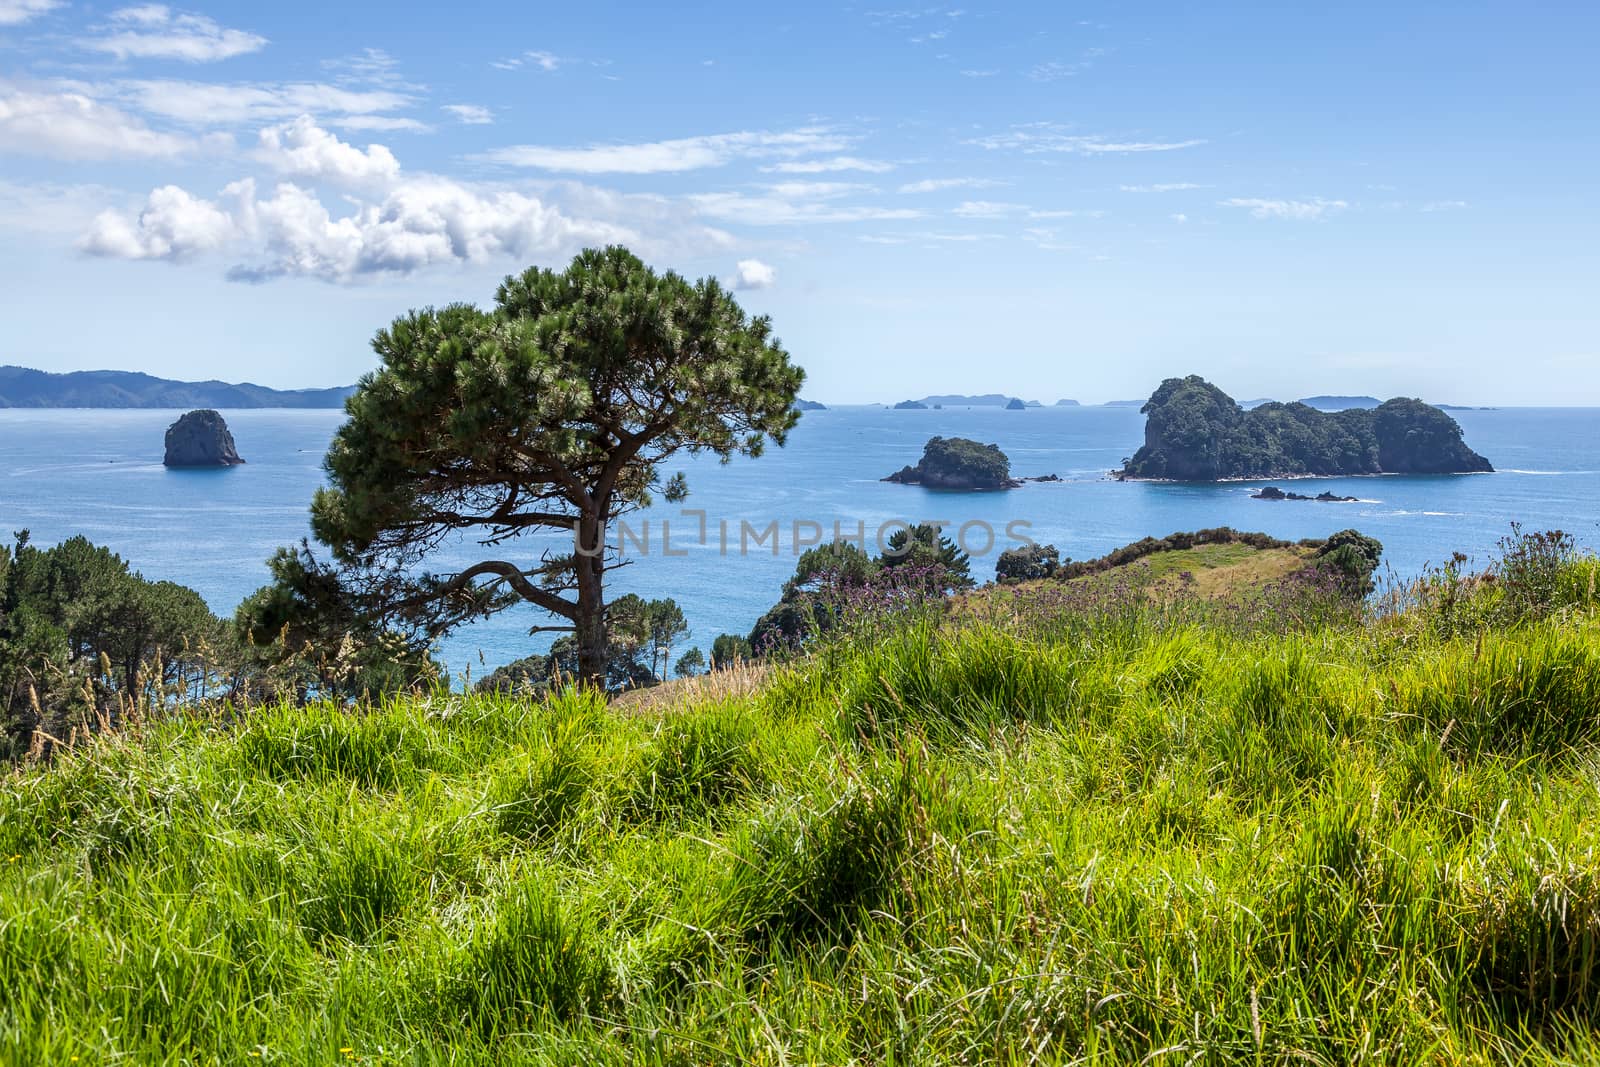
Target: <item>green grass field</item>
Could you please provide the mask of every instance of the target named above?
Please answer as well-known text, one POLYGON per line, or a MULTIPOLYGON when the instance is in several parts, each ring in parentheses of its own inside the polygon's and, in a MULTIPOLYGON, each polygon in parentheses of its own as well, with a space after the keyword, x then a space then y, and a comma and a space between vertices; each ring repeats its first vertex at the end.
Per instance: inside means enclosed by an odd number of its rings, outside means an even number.
POLYGON ((1145 596, 1057 614, 1041 603, 1005 621, 909 619, 859 632, 767 676, 755 692, 628 711, 573 693, 545 705, 444 693, 367 710, 263 708, 237 720, 180 716, 0 777, 0 1060, 17 1064, 204 1063, 1590 1063, 1600 1059, 1600 647, 1592 563, 1572 564, 1549 611, 1475 615, 1434 601, 1388 617, 1263 627, 1145 596))

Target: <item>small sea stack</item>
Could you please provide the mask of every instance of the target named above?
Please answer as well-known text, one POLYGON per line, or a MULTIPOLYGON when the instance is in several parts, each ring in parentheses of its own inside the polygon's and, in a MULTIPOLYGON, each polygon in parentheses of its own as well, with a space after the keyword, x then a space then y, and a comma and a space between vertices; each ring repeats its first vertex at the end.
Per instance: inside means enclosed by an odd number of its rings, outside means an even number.
POLYGON ((212 409, 201 409, 187 412, 166 430, 164 465, 169 468, 215 468, 236 466, 246 463, 238 454, 233 437, 220 413, 212 409))

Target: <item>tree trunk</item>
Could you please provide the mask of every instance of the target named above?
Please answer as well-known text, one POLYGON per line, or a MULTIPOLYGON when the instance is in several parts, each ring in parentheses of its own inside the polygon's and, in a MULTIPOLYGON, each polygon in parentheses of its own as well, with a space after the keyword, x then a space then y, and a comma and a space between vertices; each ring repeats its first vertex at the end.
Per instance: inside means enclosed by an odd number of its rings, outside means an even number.
POLYGON ((603 529, 596 517, 585 515, 580 518, 578 531, 580 551, 574 556, 577 573, 577 610, 574 622, 578 652, 579 682, 583 685, 603 690, 606 685, 607 637, 605 629, 602 581, 604 561, 603 529))

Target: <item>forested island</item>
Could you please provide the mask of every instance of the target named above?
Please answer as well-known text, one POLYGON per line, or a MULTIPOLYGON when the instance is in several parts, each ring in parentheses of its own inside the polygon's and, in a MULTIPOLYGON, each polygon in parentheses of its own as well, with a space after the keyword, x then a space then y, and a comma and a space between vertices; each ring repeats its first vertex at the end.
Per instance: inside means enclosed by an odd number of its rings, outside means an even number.
POLYGON ((915 466, 907 466, 881 480, 901 484, 918 485, 934 489, 969 490, 988 490, 1014 488, 1022 483, 1010 475, 1010 460, 997 445, 980 443, 966 438, 947 438, 935 436, 926 443, 923 456, 915 466))
POLYGON ((1394 398, 1368 410, 1360 407, 1325 413, 1303 403, 1269 402, 1247 411, 1214 384, 1194 375, 1165 380, 1141 410, 1147 417, 1144 444, 1116 475, 1120 478, 1190 481, 1393 473, 1422 474, 1492 472, 1491 462, 1468 447, 1454 418, 1418 399, 1394 398))
POLYGON ((248 383, 234 384, 215 380, 188 382, 165 379, 141 373, 109 370, 54 373, 16 366, 0 366, 0 408, 339 408, 354 391, 354 386, 319 389, 280 390, 248 383))

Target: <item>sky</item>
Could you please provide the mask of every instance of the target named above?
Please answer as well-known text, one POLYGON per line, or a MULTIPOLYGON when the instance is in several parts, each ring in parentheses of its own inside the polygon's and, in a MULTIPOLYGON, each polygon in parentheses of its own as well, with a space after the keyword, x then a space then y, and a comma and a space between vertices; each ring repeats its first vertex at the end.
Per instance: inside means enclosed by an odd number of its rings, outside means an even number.
POLYGON ((725 280, 751 312, 766 314, 808 378, 804 395, 830 403, 887 402, 938 392, 1004 392, 1047 403, 1142 398, 1164 377, 1200 372, 1240 399, 1349 392, 1479 404, 1600 404, 1600 5, 1589 3, 981 3, 899 7, 891 3, 366 3, 94 4, 68 0, 0 0, 0 361, 59 371, 105 368, 296 387, 346 385, 375 366, 371 335, 410 307, 490 301, 501 277, 530 265, 558 267, 583 247, 623 242, 657 268, 725 280))

